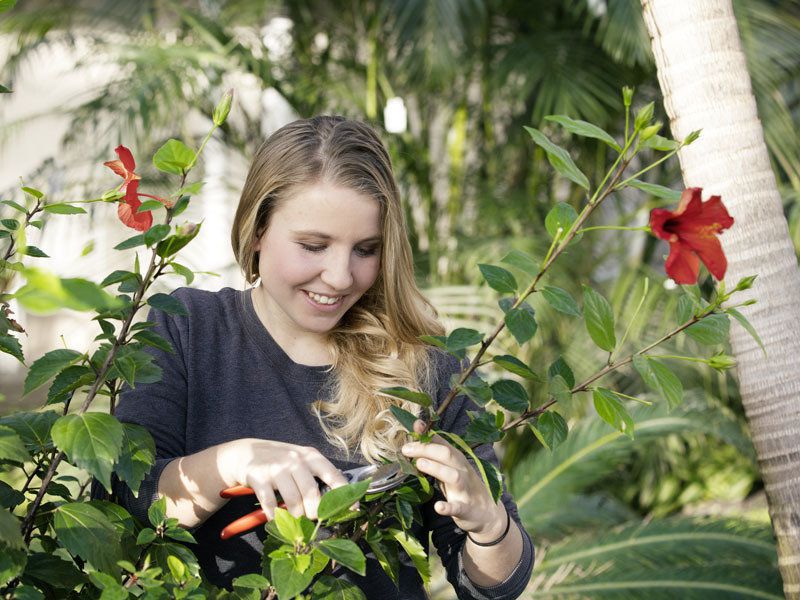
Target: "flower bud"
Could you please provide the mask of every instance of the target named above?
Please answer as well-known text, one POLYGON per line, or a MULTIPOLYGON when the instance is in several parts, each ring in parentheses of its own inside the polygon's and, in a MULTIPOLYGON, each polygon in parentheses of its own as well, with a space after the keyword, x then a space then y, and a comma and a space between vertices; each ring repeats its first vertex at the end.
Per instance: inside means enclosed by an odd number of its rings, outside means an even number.
POLYGON ((634 124, 636 130, 640 130, 644 127, 649 124, 653 117, 654 111, 654 102, 650 102, 639 110, 636 114, 634 124))
POLYGON ((751 288, 757 275, 750 275, 752 276, 747 276, 740 279, 736 285, 733 291, 739 291, 749 289, 751 288))
POLYGON ((687 135, 683 142, 683 145, 688 145, 695 141, 695 140, 699 138, 700 135, 702 130, 696 130, 687 135))
POLYGON ((233 88, 225 92, 222 98, 216 106, 213 113, 213 123, 217 126, 221 126, 226 121, 231 109, 233 97, 233 88))
POLYGON ((736 365, 735 360, 730 356, 721 353, 711 357, 706 361, 709 366, 718 371, 722 372, 736 365))
POLYGON ((658 133, 662 126, 662 122, 658 122, 654 124, 643 129, 640 134, 640 143, 646 141, 651 138, 658 133))
POLYGON ((195 231, 198 224, 187 222, 181 225, 176 228, 176 233, 178 236, 187 237, 192 235, 195 231))
POLYGON ((632 100, 633 93, 634 89, 628 86, 624 86, 622 90, 623 100, 625 108, 630 107, 632 100))

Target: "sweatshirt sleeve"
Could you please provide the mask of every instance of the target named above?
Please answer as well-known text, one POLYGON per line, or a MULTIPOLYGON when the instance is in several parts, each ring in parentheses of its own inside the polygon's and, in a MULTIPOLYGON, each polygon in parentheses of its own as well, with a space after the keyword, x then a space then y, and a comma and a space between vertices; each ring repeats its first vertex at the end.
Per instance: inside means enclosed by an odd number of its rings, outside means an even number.
POLYGON ((114 414, 121 422, 140 425, 146 428, 154 439, 156 450, 155 464, 145 476, 136 495, 113 473, 112 478, 113 499, 96 480, 92 482, 91 497, 98 499, 112 499, 125 508, 131 514, 144 523, 148 522, 147 512, 152 503, 158 499, 158 482, 163 469, 174 459, 185 455, 187 395, 187 372, 185 358, 190 350, 188 346, 188 321, 181 317, 174 318, 159 310, 151 309, 147 320, 156 323, 151 330, 169 342, 175 352, 169 352, 149 346, 145 346, 145 351, 154 356, 154 363, 162 369, 161 381, 153 383, 138 383, 134 388, 124 387, 114 414))
MULTIPOLYGON (((462 552, 467 534, 457 526, 451 517, 439 515, 433 508, 436 501, 443 498, 438 488, 435 495, 423 508, 426 527, 432 532, 432 540, 445 568, 448 580, 455 590, 458 598, 462 600, 473 600, 496 599, 511 600, 519 597, 524 591, 531 577, 534 559, 534 548, 530 537, 521 524, 517 508, 504 483, 501 499, 514 524, 519 527, 523 541, 522 554, 515 568, 505 580, 491 587, 482 587, 475 584, 468 578, 463 565, 462 552)), ((461 395, 456 397, 446 410, 440 423, 440 429, 463 435, 470 420, 467 411, 479 411, 483 410, 465 396, 461 395)), ((449 355, 440 355, 437 359, 438 364, 437 390, 435 401, 437 408, 448 393, 450 376, 461 368, 458 361, 449 355)), ((477 456, 498 466, 498 460, 491 444, 485 444, 474 449, 477 456)))

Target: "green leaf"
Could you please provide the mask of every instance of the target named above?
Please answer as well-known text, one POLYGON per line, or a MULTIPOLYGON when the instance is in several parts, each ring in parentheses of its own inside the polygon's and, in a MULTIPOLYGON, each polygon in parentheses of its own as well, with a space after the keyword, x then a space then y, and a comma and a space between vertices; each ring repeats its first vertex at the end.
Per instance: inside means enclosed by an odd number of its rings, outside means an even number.
POLYGON ((502 492, 501 475, 486 467, 492 463, 482 460, 477 456, 473 450, 461 437, 456 434, 444 431, 436 431, 447 440, 473 461, 487 489, 496 503, 498 501, 502 492))
MULTIPOLYGON (((17 0, 0 0, 0 12, 4 12, 9 10, 15 7, 17 0)), ((7 93, 11 91, 7 90, 7 93)))
POLYGON ((170 139, 158 149, 153 158, 153 164, 160 171, 173 174, 182 175, 187 168, 192 165, 195 159, 195 152, 181 141, 174 139, 170 139))
POLYGON ((3 585, 23 572, 27 559, 25 544, 20 532, 20 521, 6 510, 0 510, 0 585, 3 585))
POLYGON ((27 564, 25 568, 24 577, 25 581, 32 581, 38 585, 45 584, 59 589, 70 590, 87 581, 86 577, 76 566, 72 561, 68 561, 58 556, 43 552, 35 552, 29 555, 27 564))
POLYGON ((270 584, 266 577, 253 573, 238 577, 232 581, 234 587, 259 590, 262 591, 266 589, 270 584))
POLYGON ((120 306, 120 301, 109 294, 96 284, 88 280, 79 278, 70 278, 66 279, 61 279, 61 284, 68 298, 69 302, 67 306, 79 310, 110 310, 120 306))
POLYGON ((692 298, 684 294, 678 300, 676 310, 676 316, 679 324, 685 323, 691 319, 694 313, 694 304, 692 298))
MULTIPOLYGON (((5 8, 8 4, 16 2, 16 0, 0 0, 0 13, 8 8, 5 8)), ((0 93, 13 93, 13 90, 5 86, 0 84, 0 93)))
POLYGON ((176 273, 184 277, 187 285, 190 285, 194 279, 195 275, 192 270, 176 262, 172 261, 170 265, 176 273))
POLYGON ((549 378, 548 384, 548 394, 553 397, 556 401, 562 404, 567 403, 572 397, 571 387, 561 374, 557 374, 549 378))
POLYGON ((171 343, 159 334, 149 330, 142 330, 135 334, 132 338, 145 344, 162 350, 169 353, 174 353, 175 351, 171 343))
POLYGON ((149 507, 148 512, 148 520, 153 527, 159 527, 166 519, 166 496, 162 496, 149 507))
POLYGON ((400 386, 394 386, 396 387, 381 388, 379 391, 384 394, 406 400, 422 406, 426 408, 432 406, 432 400, 427 393, 410 390, 407 388, 400 386))
POLYGON ((680 198, 682 192, 659 185, 645 182, 635 179, 634 179, 628 182, 629 186, 639 189, 652 196, 672 202, 677 202, 680 198))
POLYGON ((177 297, 162 293, 157 293, 148 298, 147 303, 154 308, 169 314, 188 316, 189 313, 184 304, 177 297))
POLYGON ((124 250, 129 249, 140 246, 145 245, 145 241, 144 234, 138 234, 129 238, 118 244, 113 248, 116 250, 124 250))
POLYGON ((23 391, 23 395, 25 395, 42 385, 52 377, 69 365, 80 359, 83 355, 77 351, 65 349, 57 349, 49 352, 33 363, 26 377, 23 391))
POLYGON ((489 286, 501 293, 516 293, 518 285, 513 275, 504 268, 488 264, 479 264, 478 266, 484 278, 489 286))
POLYGON ((408 529, 413 525, 413 520, 414 514, 413 507, 410 502, 398 496, 395 499, 395 508, 397 512, 397 516, 403 528, 408 529))
MULTIPOLYGON (((380 529, 374 526, 370 526, 367 531, 365 538, 382 568, 392 581, 399 587, 399 572, 400 566, 398 552, 398 546, 393 543, 386 543, 380 529)), ((426 481, 428 479, 422 478, 426 481)), ((392 537, 387 535, 390 539, 392 537)))
POLYGON ((126 600, 129 596, 127 590, 123 587, 116 577, 97 571, 89 573, 89 577, 91 581, 97 588, 103 590, 100 596, 101 600, 126 600))
MULTIPOLYGON (((471 374, 464 383, 458 387, 459 391, 464 393, 478 405, 483 406, 492 399, 492 392, 487 382, 475 374, 471 374)), ((460 378, 460 374, 456 373, 452 377, 455 381, 450 383, 455 385, 460 378)))
POLYGON ((539 273, 540 267, 537 261, 527 253, 514 249, 504 256, 500 261, 522 271, 531 276, 535 276, 539 273))
POLYGON ((554 411, 546 411, 540 415, 537 421, 535 434, 538 433, 537 437, 548 450, 552 451, 562 443, 567 438, 568 430, 567 424, 563 417, 558 413, 554 411))
POLYGON ((53 521, 53 525, 60 543, 64 545, 71 554, 79 556, 90 563, 99 570, 105 573, 116 576, 119 572, 119 568, 115 563, 122 558, 119 538, 116 530, 103 512, 87 503, 67 503, 56 508, 53 521))
POLYGON ((86 214, 86 210, 81 207, 72 205, 65 203, 54 203, 43 206, 43 211, 54 214, 63 214, 67 215, 82 214, 86 214))
POLYGON ((53 441, 58 449, 64 451, 70 461, 77 466, 86 470, 100 481, 109 492, 111 492, 111 483, 110 478, 113 466, 119 457, 123 441, 123 427, 117 419, 109 414, 97 412, 88 412, 81 415, 72 413, 62 416, 54 424, 51 431, 53 441))
POLYGON ((742 326, 753 338, 758 344, 765 356, 768 355, 761 339, 753 326, 741 312, 734 308, 730 308, 725 311, 735 318, 742 326))
POLYGON ((288 510, 281 508, 276 508, 273 520, 283 539, 295 544, 303 543, 304 538, 304 533, 298 518, 294 517, 288 510))
POLYGON ((586 328, 590 336, 597 346, 606 351, 612 352, 616 344, 613 313, 610 305, 604 297, 590 287, 585 285, 583 286, 584 296, 584 313, 586 328))
POLYGON ((0 418, 0 424, 11 427, 23 441, 30 452, 42 452, 52 447, 50 436, 51 429, 54 423, 60 418, 59 414, 53 411, 32 411, 30 412, 19 412, 0 418))
POLYGON ((413 425, 418 417, 407 411, 395 405, 391 405, 390 410, 395 417, 405 428, 408 432, 413 432, 413 425))
POLYGON ((505 314, 504 321, 509 330, 520 346, 532 338, 536 333, 538 326, 535 319, 535 311, 528 303, 524 302, 518 307, 510 310, 505 314))
POLYGON ((149 528, 143 528, 139 533, 136 540, 136 544, 144 546, 153 542, 157 537, 156 533, 153 529, 149 528))
POLYGON ((545 117, 546 120, 558 123, 571 133, 584 137, 599 139, 617 151, 621 153, 621 148, 611 135, 599 127, 583 120, 576 120, 564 115, 550 115, 545 117))
POLYGON ((19 341, 16 337, 9 335, 0 335, 0 352, 2 352, 11 355, 24 364, 24 357, 22 348, 19 341))
POLYGON ((12 200, 1 200, 0 204, 4 204, 12 208, 18 212, 25 214, 27 211, 25 207, 12 200))
POLYGON ((278 597, 282 600, 289 600, 302 593, 311 582, 315 574, 313 569, 310 568, 301 573, 295 569, 294 562, 289 558, 274 558, 270 564, 270 579, 273 586, 277 589, 278 597))
POLYGON ((666 400, 670 409, 679 405, 683 399, 683 388, 680 380, 669 368, 652 358, 641 355, 635 355, 633 359, 633 365, 647 386, 666 400))
POLYGON ((699 321, 690 326, 685 330, 687 334, 698 342, 704 345, 715 345, 724 343, 728 341, 730 324, 730 320, 726 314, 715 313, 704 317, 699 321))
POLYGON ((525 411, 529 406, 529 400, 528 395, 524 387, 516 381, 504 379, 501 379, 491 385, 494 400, 504 408, 510 411, 520 413, 525 411))
MULTIPOLYGON (((562 229, 560 240, 564 238, 565 234, 569 231, 573 224, 578 219, 578 214, 570 204, 559 202, 552 207, 545 218, 545 227, 552 239, 555 238, 558 228, 562 229)), ((580 238, 576 237, 573 242, 580 238)))
POLYGON ((418 336, 420 340, 430 345, 446 350, 447 346, 446 344, 447 340, 447 336, 433 335, 434 336, 427 335, 418 336))
POLYGON ((90 367, 82 365, 72 365, 62 370, 55 378, 48 391, 47 400, 47 404, 52 404, 66 400, 70 393, 83 386, 87 385, 95 380, 95 373, 90 367))
MULTIPOLYGON (((171 210, 173 217, 177 216, 184 212, 188 207, 191 199, 189 195, 182 195, 174 205, 171 210)), ((183 188, 178 193, 190 193, 187 188, 183 188)), ((204 182, 197 182, 201 184, 204 182)))
POLYGON ((32 257, 49 258, 47 254, 37 247, 29 245, 24 248, 20 250, 20 254, 25 255, 32 257))
POLYGON ((411 559, 422 579, 424 584, 428 584, 431 576, 429 563, 424 549, 418 540, 401 530, 394 528, 388 528, 387 532, 393 539, 399 543, 411 559))
POLYGON ((194 239, 200 231, 201 225, 188 224, 176 228, 176 234, 170 236, 158 243, 156 250, 157 255, 163 258, 167 258, 174 255, 194 239))
POLYGON ((589 182, 587 178, 576 165, 566 150, 552 143, 545 135, 535 128, 528 127, 524 127, 535 143, 544 149, 550 163, 556 171, 585 189, 589 190, 589 182))
POLYGON ((492 361, 499 366, 508 371, 527 379, 538 382, 542 382, 542 379, 538 374, 533 371, 524 363, 517 358, 511 355, 502 355, 493 357, 492 361))
POLYGON ((318 509, 318 517, 320 520, 329 519, 348 510, 354 504, 362 498, 366 493, 369 486, 370 479, 346 485, 328 491, 322 497, 318 509))
POLYGON ((478 413, 467 411, 470 417, 470 421, 466 429, 464 440, 470 444, 479 444, 492 443, 501 439, 502 433, 497 426, 495 416, 490 413, 482 411, 478 413))
POLYGON ((677 141, 669 139, 659 135, 653 135, 647 139, 646 139, 642 146, 661 151, 670 151, 675 149, 680 145, 677 141))
POLYGON ((327 556, 362 576, 366 574, 366 559, 359 546, 349 539, 329 539, 322 540, 319 544, 319 550, 327 556))
POLYGON ((164 239, 169 233, 171 229, 169 225, 165 224, 157 224, 148 229, 143 235, 145 245, 151 246, 164 239))
POLYGON ((312 592, 314 600, 366 600, 366 597, 358 586, 345 580, 334 577, 329 575, 325 575, 318 580, 312 588, 312 592))
POLYGON ((455 352, 470 347, 479 343, 483 340, 484 336, 483 334, 473 329, 465 328, 455 328, 449 335, 446 340, 446 349, 450 352, 455 352))
POLYGON ((622 403, 613 391, 603 388, 597 388, 593 390, 593 400, 596 411, 600 417, 615 429, 627 435, 632 439, 634 435, 634 423, 630 415, 622 403))
POLYGON ((14 430, 7 426, 0 426, 0 461, 8 460, 20 463, 31 461, 32 459, 22 440, 14 430))
POLYGON ((138 498, 139 487, 145 476, 155 463, 155 455, 156 451, 154 441, 146 428, 135 424, 127 423, 122 423, 123 431, 123 439, 120 454, 114 470, 122 481, 124 481, 138 498))
POLYGON ((107 287, 107 286, 125 281, 129 279, 134 279, 138 280, 140 278, 136 274, 130 271, 122 270, 115 270, 110 274, 106 277, 103 280, 100 284, 101 287, 107 287))
POLYGON ((541 292, 546 301, 556 310, 565 314, 573 316, 581 317, 582 313, 577 303, 568 292, 560 288, 553 286, 545 286, 541 292))
POLYGON ((136 210, 137 213, 147 212, 160 209, 166 209, 166 205, 158 200, 152 199, 148 199, 141 203, 136 210))

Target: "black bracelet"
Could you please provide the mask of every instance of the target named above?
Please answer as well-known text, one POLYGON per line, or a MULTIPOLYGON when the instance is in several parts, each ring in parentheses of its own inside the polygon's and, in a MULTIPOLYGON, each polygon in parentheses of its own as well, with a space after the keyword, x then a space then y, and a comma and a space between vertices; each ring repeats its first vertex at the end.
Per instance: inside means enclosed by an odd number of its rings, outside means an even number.
POLYGON ((499 544, 507 535, 509 531, 511 521, 510 516, 506 510, 507 518, 507 524, 504 532, 499 538, 494 541, 487 543, 483 543, 475 541, 469 534, 468 531, 467 535, 472 543, 478 546, 485 547, 493 546, 499 544))

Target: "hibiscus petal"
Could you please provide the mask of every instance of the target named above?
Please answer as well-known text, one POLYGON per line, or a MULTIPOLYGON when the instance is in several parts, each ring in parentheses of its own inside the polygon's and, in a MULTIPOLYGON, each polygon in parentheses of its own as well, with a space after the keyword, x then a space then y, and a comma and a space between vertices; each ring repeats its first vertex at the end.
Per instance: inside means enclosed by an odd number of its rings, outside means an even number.
POLYGON ((702 220, 706 223, 713 223, 718 225, 717 233, 729 228, 734 224, 734 219, 730 216, 719 195, 715 195, 710 197, 702 206, 702 220))
POLYGON ((699 258, 705 265, 711 274, 718 280, 723 280, 727 267, 727 261, 720 242, 718 238, 713 234, 681 235, 681 241, 700 257, 699 258))
POLYGON ((673 238, 674 234, 666 230, 665 227, 666 222, 674 217, 675 213, 666 209, 660 208, 651 209, 650 220, 650 227, 652 232, 658 237, 669 241, 673 238))
POLYGON ((687 285, 696 284, 699 271, 699 260, 689 247, 679 242, 674 242, 670 244, 670 253, 666 261, 665 266, 666 273, 676 283, 682 285, 687 285))
POLYGON ((131 172, 135 171, 135 162, 131 152, 128 148, 120 144, 115 150, 119 158, 124 166, 126 170, 131 172))
POLYGON ((102 163, 111 169, 116 174, 123 178, 127 178, 128 173, 123 164, 121 160, 115 160, 102 163))
POLYGON ((152 225, 153 218, 151 211, 137 213, 138 205, 135 207, 125 201, 118 204, 118 216, 123 224, 138 231, 147 231, 152 225))
POLYGON ((677 208, 674 214, 675 217, 683 216, 684 217, 692 218, 702 211, 702 188, 694 187, 692 188, 687 188, 683 191, 677 208))

